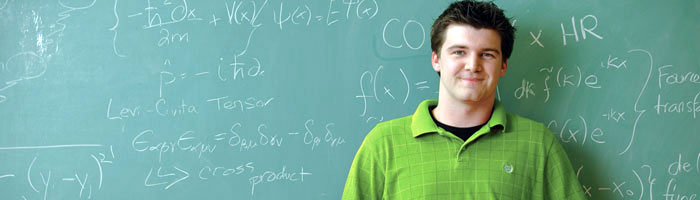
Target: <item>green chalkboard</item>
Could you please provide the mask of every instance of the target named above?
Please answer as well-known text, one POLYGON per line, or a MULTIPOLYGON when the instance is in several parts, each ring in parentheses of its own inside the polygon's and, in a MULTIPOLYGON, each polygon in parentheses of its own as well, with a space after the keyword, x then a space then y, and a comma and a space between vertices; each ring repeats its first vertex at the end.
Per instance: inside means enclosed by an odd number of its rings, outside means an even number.
MULTIPOLYGON (((421 100, 437 97, 438 78, 430 65, 429 31, 433 21, 450 1, 316 0, 231 0, 209 1, 165 0, 126 1, 66 0, 0 0, 0 199, 339 199, 352 159, 367 132, 379 122, 411 114, 421 100)), ((509 110, 545 123, 562 142, 590 199, 699 199, 700 188, 700 41, 700 3, 696 1, 593 1, 497 1, 518 29, 514 51, 507 74, 498 87, 498 97, 509 110)))

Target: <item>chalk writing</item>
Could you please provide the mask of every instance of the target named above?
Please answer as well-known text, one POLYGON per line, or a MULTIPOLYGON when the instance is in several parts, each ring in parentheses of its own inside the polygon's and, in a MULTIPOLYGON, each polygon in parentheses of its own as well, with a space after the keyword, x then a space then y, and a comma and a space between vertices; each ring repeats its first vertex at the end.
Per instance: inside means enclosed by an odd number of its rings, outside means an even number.
POLYGON ((215 103, 217 111, 235 111, 233 110, 243 111, 267 107, 274 99, 274 97, 268 97, 260 99, 254 97, 250 97, 243 99, 235 99, 228 96, 219 97, 213 98, 206 100, 208 102, 215 103))
MULTIPOLYGON (((103 189, 104 175, 104 165, 113 165, 116 157, 112 145, 105 151, 93 151, 89 153, 76 154, 76 158, 70 159, 76 163, 58 163, 53 159, 37 155, 27 162, 26 171, 17 173, 26 173, 26 185, 28 185, 29 193, 24 193, 23 190, 15 190, 18 192, 23 193, 22 198, 26 199, 28 195, 31 198, 52 199, 53 195, 83 199, 92 199, 93 193, 97 193, 103 189), (56 192, 57 188, 62 188, 67 194, 59 194, 56 192), (70 171, 62 170, 64 168, 70 168, 70 171)), ((28 151, 42 151, 49 152, 48 150, 84 149, 84 150, 104 147, 103 145, 95 144, 68 144, 64 145, 47 145, 27 146, 7 147, 1 150, 28 151)), ((0 182, 4 179, 17 177, 15 172, 10 174, 0 174, 0 182)), ((17 179, 16 182, 20 182, 24 180, 17 179)), ((23 187, 15 187, 19 189, 23 187)))
MULTIPOLYGON (((322 134, 318 134, 314 135, 314 131, 312 131, 315 122, 313 119, 309 119, 304 123, 304 127, 305 131, 303 134, 303 140, 304 144, 311 146, 311 150, 313 150, 323 142, 328 144, 331 147, 335 147, 341 145, 345 143, 345 139, 339 136, 334 136, 332 129, 335 125, 335 123, 327 123, 324 128, 326 133, 322 134)), ((298 131, 293 133, 290 133, 290 135, 298 135, 298 131)))
POLYGON ((167 190, 174 185, 188 178, 189 178, 190 174, 186 171, 179 168, 173 165, 172 169, 163 169, 162 167, 158 167, 154 175, 154 168, 149 169, 149 171, 144 181, 144 186, 148 187, 152 187, 164 185, 166 186, 162 189, 167 190))
POLYGON ((168 46, 172 43, 178 42, 180 43, 184 42, 185 43, 189 42, 189 33, 171 33, 168 29, 162 28, 159 32, 161 36, 159 40, 158 41, 158 45, 159 47, 164 46, 168 46))
POLYGON ((361 99, 363 103, 363 110, 359 117, 365 118, 367 123, 373 119, 382 119, 378 121, 383 121, 384 116, 367 116, 367 109, 369 103, 368 100, 374 99, 373 102, 380 103, 384 101, 393 102, 401 102, 405 104, 411 94, 411 89, 415 89, 422 91, 431 87, 426 85, 427 81, 417 82, 413 85, 420 86, 416 88, 412 88, 408 77, 401 67, 397 70, 400 75, 399 79, 402 79, 405 84, 405 91, 399 90, 398 92, 395 86, 388 81, 382 80, 386 78, 392 78, 390 75, 398 75, 394 72, 387 77, 383 74, 384 66, 379 65, 375 72, 369 71, 364 71, 360 77, 360 94, 354 97, 361 99))
POLYGON ((304 167, 300 167, 300 170, 296 172, 292 171, 287 172, 287 166, 282 166, 281 170, 277 171, 266 171, 259 175, 253 176, 249 178, 249 182, 251 186, 251 196, 254 196, 256 187, 256 185, 267 183, 272 183, 281 181, 292 182, 297 182, 304 183, 304 176, 309 176, 313 174, 306 171, 304 171, 304 167))
POLYGON ((426 32, 425 29, 421 23, 415 20, 409 20, 405 22, 403 28, 401 32, 402 34, 403 42, 397 45, 395 44, 390 44, 387 39, 387 29, 392 22, 400 22, 400 19, 392 18, 385 23, 382 33, 382 37, 384 44, 389 47, 398 49, 403 47, 404 43, 409 49, 416 50, 421 48, 425 43, 426 32), (421 42, 417 45, 408 41, 408 38, 406 36, 406 30, 410 25, 414 25, 411 27, 415 27, 414 30, 419 30, 422 36, 417 40, 421 42))
POLYGON ((657 115, 668 113, 687 113, 691 114, 693 119, 697 118, 697 113, 700 112, 700 102, 698 98, 700 95, 700 90, 694 96, 685 100, 675 101, 674 102, 662 101, 662 95, 660 94, 657 95, 657 103, 653 107, 656 111, 657 115))
MULTIPOLYGON (((0 45, 0 173, 0 189, 0 199, 158 199, 168 197, 184 199, 338 199, 355 151, 374 124, 410 114, 419 100, 435 98, 440 84, 429 67, 428 33, 436 12, 442 4, 414 2, 399 6, 394 2, 370 0, 328 0, 314 1, 246 0, 201 1, 183 0, 110 1, 98 5, 97 0, 40 2, 0 0, 0 45)), ((585 3, 528 2, 523 4, 504 3, 503 7, 517 7, 507 14, 518 28, 509 75, 501 79, 495 96, 512 112, 544 122, 566 149, 586 196, 591 199, 642 199, 697 200, 700 154, 695 146, 698 114, 700 110, 700 74, 693 56, 697 49, 685 28, 697 17, 691 6, 674 3, 653 5, 654 15, 634 14, 650 2, 623 3, 594 1, 585 3), (662 25, 660 29, 647 29, 646 24, 662 25), (558 8, 551 14, 540 8, 558 8)), ((511 162, 497 168, 511 174, 511 162)))
MULTIPOLYGON (((603 37, 592 31, 597 28, 598 24, 598 20, 596 16, 590 14, 585 16, 579 20, 580 30, 582 36, 582 40, 586 40, 587 34, 589 34, 597 38, 602 40, 603 37), (588 27, 585 26, 586 22, 590 21, 592 19, 592 25, 588 27)), ((577 28, 575 21, 575 17, 571 17, 572 33, 567 33, 564 27, 564 23, 560 24, 562 32, 562 37, 563 45, 566 46, 567 44, 567 37, 573 37, 577 43, 579 40, 579 34, 576 28, 577 28)))
POLYGON ((601 115, 608 120, 613 120, 616 122, 624 121, 625 119, 624 114, 626 113, 624 112, 617 111, 612 108, 609 111, 601 115))
POLYGON ((202 180, 208 180, 211 178, 219 177, 236 176, 247 172, 249 174, 255 172, 255 166, 254 162, 249 162, 233 167, 225 167, 219 166, 215 167, 207 166, 202 167, 198 174, 198 178, 202 180))
POLYGON ((257 22, 257 20, 268 2, 268 0, 264 0, 261 4, 256 4, 259 2, 253 1, 234 1, 232 5, 229 6, 228 2, 224 2, 228 19, 228 24, 234 24, 234 23, 239 25, 245 23, 253 27, 258 27, 262 25, 261 23, 257 22), (245 2, 245 6, 241 10, 241 7, 245 2))
POLYGON ((222 132, 215 135, 215 140, 220 141, 224 141, 228 146, 236 148, 240 152, 245 152, 250 151, 258 147, 275 147, 280 148, 283 144, 284 140, 283 136, 280 136, 276 134, 272 134, 266 133, 268 126, 265 124, 258 124, 256 131, 257 134, 253 134, 246 132, 238 133, 243 126, 243 123, 234 123, 231 127, 227 132, 222 132))
POLYGON ((137 118, 147 114, 155 114, 159 116, 166 117, 179 117, 187 115, 198 115, 199 113, 196 105, 187 103, 184 99, 180 99, 180 101, 175 101, 178 103, 169 103, 169 101, 164 98, 157 99, 153 105, 153 107, 131 106, 126 106, 122 107, 120 106, 116 106, 113 108, 114 101, 111 97, 107 104, 106 115, 108 119, 113 120, 121 120, 133 118, 137 118))
POLYGON ((540 40, 541 34, 542 34, 542 30, 540 29, 538 32, 537 36, 534 35, 533 32, 530 32, 530 34, 533 39, 534 40, 530 43, 530 47, 531 46, 535 44, 537 44, 539 47, 544 48, 544 46, 540 40))
POLYGON ((120 57, 126 57, 125 55, 121 54, 117 51, 116 42, 118 33, 116 30, 119 25, 120 19, 117 10, 118 0, 115 0, 114 3, 113 12, 116 20, 114 26, 107 30, 113 31, 114 33, 112 44, 114 54, 120 57))
POLYGON ((172 2, 163 2, 163 5, 156 5, 151 3, 151 0, 146 0, 147 5, 144 9, 147 15, 146 24, 142 27, 145 29, 164 26, 166 25, 180 23, 185 21, 198 21, 203 19, 196 17, 196 9, 188 7, 188 3, 187 0, 182 0, 181 3, 176 4, 172 4, 172 2), (165 20, 161 17, 161 13, 163 13, 166 18, 165 20), (164 10, 166 12, 159 12, 160 10, 164 10))
POLYGON ((618 57, 614 57, 613 59, 612 55, 608 55, 607 62, 601 62, 601 67, 605 69, 616 69, 614 70, 622 69, 626 69, 627 67, 626 62, 628 61, 626 60, 619 60, 618 62, 618 57))
POLYGON ((276 24, 278 24, 280 29, 283 29, 283 25, 287 23, 291 23, 295 25, 304 24, 307 26, 310 24, 313 15, 311 10, 308 5, 300 6, 296 6, 293 11, 288 11, 285 15, 284 10, 284 2, 280 2, 279 15, 277 11, 273 12, 273 19, 276 24), (283 17, 283 15, 286 16, 287 17, 283 17))
POLYGON ((679 85, 687 83, 700 84, 700 72, 683 72, 679 73, 673 72, 667 72, 673 69, 673 65, 666 65, 660 67, 657 69, 658 73, 658 78, 659 88, 662 89, 662 85, 679 85))
POLYGON ((552 120, 547 124, 547 128, 557 130, 559 130, 559 137, 563 143, 568 143, 572 142, 578 144, 585 145, 587 140, 591 140, 593 142, 599 144, 603 144, 607 142, 602 138, 604 135, 604 131, 600 128, 595 128, 590 126, 585 119, 585 118, 579 115, 577 120, 567 119, 561 126, 559 122, 552 120), (580 122, 578 126, 572 125, 577 122, 580 122))
POLYGON ((48 65, 45 60, 34 52, 22 52, 9 57, 0 69, 0 103, 7 101, 7 96, 3 95, 4 91, 22 82, 38 78, 44 75, 48 68, 48 65))
POLYGON ((215 151, 217 146, 216 144, 206 143, 198 138, 196 132, 189 130, 180 134, 177 140, 167 141, 154 141, 156 137, 156 132, 151 129, 143 130, 132 139, 131 144, 132 149, 138 152, 153 152, 157 153, 157 158, 158 162, 163 162, 163 156, 166 155, 182 152, 190 152, 197 155, 197 158, 201 158, 204 153, 211 153, 215 151))
MULTIPOLYGON (((531 96, 535 97, 535 90, 531 87, 535 86, 535 84, 527 80, 523 79, 522 81, 522 85, 515 90, 514 95, 516 98, 517 99, 522 99, 524 95, 525 99, 526 99, 530 97, 531 96)), ((547 101, 546 99, 545 102, 547 101)))
POLYGON ((629 140, 628 144, 624 150, 617 154, 621 155, 627 152, 630 148, 634 141, 636 133, 636 129, 639 121, 646 111, 645 109, 638 109, 638 104, 642 96, 645 91, 647 86, 650 79, 654 64, 653 57, 651 53, 645 50, 641 49, 634 49, 629 51, 628 52, 628 53, 635 52, 641 52, 648 56, 649 62, 649 72, 647 73, 647 77, 636 100, 634 105, 634 109, 635 113, 638 113, 633 126, 632 129, 632 133, 629 140))

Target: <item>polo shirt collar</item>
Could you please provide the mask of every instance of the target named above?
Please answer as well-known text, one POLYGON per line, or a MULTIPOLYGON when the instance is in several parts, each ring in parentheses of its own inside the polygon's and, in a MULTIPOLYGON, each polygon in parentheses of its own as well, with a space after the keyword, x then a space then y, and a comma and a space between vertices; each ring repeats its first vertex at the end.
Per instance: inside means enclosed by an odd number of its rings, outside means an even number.
MULTIPOLYGON (((437 133, 439 129, 433 120, 430 111, 430 107, 437 106, 438 102, 437 100, 432 99, 430 100, 426 100, 420 103, 412 117, 411 128, 413 137, 417 137, 429 133, 437 133)), ((489 120, 485 125, 491 129, 500 126, 504 132, 506 130, 507 114, 504 106, 497 100, 495 100, 491 118, 489 120)))

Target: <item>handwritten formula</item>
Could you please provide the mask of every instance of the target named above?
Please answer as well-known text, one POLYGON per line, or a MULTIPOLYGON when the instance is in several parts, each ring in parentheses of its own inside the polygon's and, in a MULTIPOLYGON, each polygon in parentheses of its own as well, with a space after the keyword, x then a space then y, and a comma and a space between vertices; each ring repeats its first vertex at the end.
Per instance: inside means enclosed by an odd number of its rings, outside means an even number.
MULTIPOLYGON (((339 199, 354 155, 368 132, 378 123, 413 114, 420 101, 437 98, 441 86, 439 75, 430 67, 432 23, 449 2, 402 2, 367 0, 243 0, 201 1, 184 0, 106 1, 22 1, 0 0, 0 137, 0 199, 339 199)), ((700 18, 693 2, 664 3, 645 0, 632 4, 621 2, 497 2, 518 30, 506 75, 500 79, 496 98, 511 112, 531 118, 545 125, 566 150, 588 199, 642 199, 695 200, 700 192, 699 116, 700 110, 700 65, 696 53, 700 51, 695 29, 700 18)))

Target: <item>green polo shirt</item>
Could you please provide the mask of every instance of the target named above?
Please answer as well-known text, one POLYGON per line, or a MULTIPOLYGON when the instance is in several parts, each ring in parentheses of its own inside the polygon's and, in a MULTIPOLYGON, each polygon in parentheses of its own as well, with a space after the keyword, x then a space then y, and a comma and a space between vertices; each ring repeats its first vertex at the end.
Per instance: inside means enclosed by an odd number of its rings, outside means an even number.
POLYGON ((565 151, 551 132, 542 124, 511 113, 507 113, 503 105, 496 100, 491 118, 484 126, 465 141, 437 126, 431 118, 429 107, 437 105, 437 100, 426 100, 420 104, 413 115, 380 123, 366 136, 353 161, 343 193, 343 199, 586 199, 565 151))

